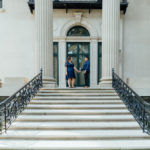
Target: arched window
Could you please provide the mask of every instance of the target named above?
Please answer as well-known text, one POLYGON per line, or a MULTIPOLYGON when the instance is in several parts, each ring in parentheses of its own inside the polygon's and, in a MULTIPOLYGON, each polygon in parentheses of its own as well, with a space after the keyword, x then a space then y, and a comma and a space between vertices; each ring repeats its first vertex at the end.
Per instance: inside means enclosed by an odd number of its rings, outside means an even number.
POLYGON ((90 36, 90 35, 89 31, 85 28, 81 26, 75 26, 73 27, 68 31, 67 36, 90 36))

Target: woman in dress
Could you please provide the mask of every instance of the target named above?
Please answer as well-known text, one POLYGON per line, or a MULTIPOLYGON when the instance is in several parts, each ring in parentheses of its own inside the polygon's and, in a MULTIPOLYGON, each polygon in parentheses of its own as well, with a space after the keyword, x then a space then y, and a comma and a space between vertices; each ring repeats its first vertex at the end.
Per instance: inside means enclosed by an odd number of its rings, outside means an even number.
POLYGON ((65 65, 66 77, 67 82, 68 80, 68 85, 70 89, 71 87, 71 81, 72 83, 72 88, 74 88, 75 80, 76 76, 75 78, 75 71, 79 73, 81 72, 75 67, 74 68, 74 64, 72 62, 72 58, 69 56, 68 55, 67 61, 65 65))

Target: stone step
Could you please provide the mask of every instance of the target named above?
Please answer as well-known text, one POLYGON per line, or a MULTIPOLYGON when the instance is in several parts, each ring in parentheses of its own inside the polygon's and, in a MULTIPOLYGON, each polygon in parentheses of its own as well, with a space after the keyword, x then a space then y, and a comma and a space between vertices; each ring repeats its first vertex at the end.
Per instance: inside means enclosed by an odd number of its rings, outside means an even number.
POLYGON ((94 90, 103 91, 108 91, 106 90, 110 91, 113 90, 111 91, 116 91, 111 87, 97 88, 86 88, 86 89, 82 87, 72 88, 67 88, 69 87, 65 88, 49 88, 45 87, 47 88, 44 87, 40 89, 40 91, 45 90, 53 91, 51 90, 58 91, 62 91, 60 90, 65 91, 74 91, 78 90, 83 91, 96 91, 94 90))
POLYGON ((16 131, 11 130, 6 133, 2 135, 5 135, 2 137, 11 136, 31 136, 29 137, 33 136, 33 135, 38 137, 39 136, 50 136, 54 137, 53 136, 57 137, 58 136, 62 137, 66 136, 70 137, 74 136, 75 137, 80 137, 84 136, 93 137, 97 136, 98 138, 99 136, 106 137, 119 137, 117 136, 124 137, 130 137, 132 136, 141 137, 139 136, 144 137, 150 137, 150 136, 145 133, 144 133, 140 130, 132 130, 128 131, 124 130, 115 130, 109 131, 111 130, 106 131, 100 130, 75 130, 77 131, 72 130, 68 131, 64 130, 55 130, 51 131, 47 130, 48 131, 43 130, 33 131, 23 131, 25 130, 16 131))
POLYGON ((60 112, 55 112, 57 113, 53 112, 42 112, 34 111, 36 112, 32 111, 25 111, 27 112, 23 112, 20 114, 25 115, 30 116, 28 115, 37 116, 43 116, 41 115, 49 116, 50 114, 50 116, 54 115, 52 116, 57 115, 61 116, 64 115, 72 116, 77 115, 90 115, 94 116, 107 115, 112 115, 110 116, 115 115, 121 115, 119 116, 126 115, 132 115, 128 112, 119 112, 121 113, 113 112, 115 113, 107 112, 97 112, 99 113, 95 112, 62 112, 64 111, 60 112))
POLYGON ((60 105, 56 104, 58 105, 43 105, 29 104, 26 109, 126 109, 125 105, 121 104, 111 105, 106 105, 108 104, 104 105, 105 104, 101 105, 68 105, 70 104, 66 105, 62 104, 60 105))
POLYGON ((141 132, 141 128, 139 127, 132 127, 134 126, 126 127, 122 126, 124 127, 31 127, 33 126, 29 127, 18 127, 12 126, 14 127, 10 127, 9 130, 9 131, 12 130, 18 131, 22 130, 31 131, 36 130, 34 131, 39 130, 68 130, 66 131, 75 130, 73 131, 80 130, 97 130, 102 131, 100 130, 104 131, 109 130, 107 131, 118 130, 124 130, 128 131, 133 130, 140 130, 141 132))
POLYGON ((73 102, 67 101, 69 102, 65 101, 57 101, 43 100, 33 100, 29 103, 31 104, 38 105, 55 105, 60 104, 58 105, 65 104, 72 105, 76 104, 85 105, 92 105, 90 104, 97 105, 103 104, 107 105, 111 105, 122 104, 124 103, 120 101, 121 102, 106 102, 108 101, 104 102, 103 101, 101 102, 102 101, 98 102, 91 102, 93 101, 85 102, 87 101, 83 102, 77 101, 73 102))
POLYGON ((119 100, 121 99, 117 96, 106 97, 108 96, 101 97, 103 96, 99 97, 101 96, 97 97, 84 96, 82 97, 74 96, 70 97, 62 96, 64 97, 58 96, 51 96, 47 97, 43 96, 36 96, 32 99, 35 100, 119 100))
POLYGON ((29 140, 27 141, 32 140, 49 140, 47 141, 51 140, 49 141, 56 140, 68 140, 72 141, 73 139, 73 141, 78 140, 143 140, 141 139, 145 140, 144 139, 150 140, 150 137, 145 135, 146 136, 120 136, 116 137, 110 136, 112 137, 104 136, 93 136, 95 135, 91 136, 88 135, 84 136, 85 135, 77 136, 64 136, 62 137, 58 135, 59 136, 45 136, 47 135, 41 136, 42 135, 38 136, 34 135, 30 136, 13 136, 15 135, 9 136, 10 135, 6 136, 0 136, 0 140, 29 140))
POLYGON ((107 109, 26 109, 21 113, 24 114, 32 113, 37 114, 42 114, 46 115, 45 114, 49 115, 54 114, 62 114, 64 113, 68 115, 69 114, 87 114, 85 115, 90 114, 97 115, 101 114, 105 115, 103 114, 107 114, 109 115, 114 113, 117 114, 117 115, 126 113, 129 114, 129 111, 126 109, 119 109, 117 110, 109 109, 105 108, 107 109))
POLYGON ((118 104, 114 105, 110 104, 98 104, 100 105, 88 104, 89 105, 85 104, 83 105, 77 104, 71 105, 73 104, 63 104, 49 105, 43 105, 45 104, 38 106, 40 105, 34 104, 30 104, 29 102, 28 107, 34 107, 47 108, 47 107, 52 108, 63 107, 61 108, 70 107, 74 107, 72 108, 76 107, 74 108, 79 107, 83 108, 86 107, 92 107, 97 108, 98 106, 98 108, 113 107, 125 107, 125 105, 123 104, 118 104))
POLYGON ((116 93, 115 90, 90 90, 86 89, 88 90, 84 90, 78 89, 80 90, 75 89, 77 90, 41 90, 37 93, 109 93, 107 94, 112 93, 116 93))
POLYGON ((1 149, 6 150, 146 150, 150 149, 150 144, 149 139, 145 140, 143 139, 136 141, 138 140, 126 140, 128 139, 120 141, 121 140, 95 140, 97 141, 89 140, 77 140, 73 141, 67 140, 45 140, 47 141, 41 140, 29 140, 31 141, 25 140, 0 140, 0 145, 1 149), (5 146, 4 144, 5 142, 5 146))
POLYGON ((64 115, 58 116, 60 115, 49 116, 51 115, 47 116, 43 115, 42 117, 42 115, 38 116, 33 116, 21 115, 17 118, 16 122, 70 122, 68 121, 73 122, 88 122, 92 121, 97 122, 115 122, 113 121, 118 122, 135 122, 135 119, 130 115, 109 115, 111 116, 107 115, 98 116, 88 115, 76 115, 72 116, 64 115))
POLYGON ((115 103, 115 104, 119 103, 123 104, 123 101, 121 100, 36 100, 32 99, 30 103, 42 103, 40 104, 45 103, 51 103, 49 104, 53 103, 51 104, 55 103, 59 103, 57 104, 62 103, 66 104, 64 103, 70 104, 68 103, 73 104, 83 104, 81 103, 85 104, 83 103, 88 104, 89 103, 90 104, 97 103, 104 104, 108 104, 115 103))
POLYGON ((89 93, 37 93, 36 97, 37 96, 42 96, 46 97, 51 96, 71 96, 69 97, 77 96, 81 97, 81 96, 85 97, 83 96, 89 96, 87 97, 91 96, 92 97, 101 96, 99 97, 104 96, 108 96, 106 97, 111 96, 117 96, 117 97, 119 96, 115 93, 93 93, 87 92, 89 93))
POLYGON ((117 122, 113 121, 108 123, 109 122, 105 121, 103 122, 73 122, 75 123, 69 122, 43 122, 45 123, 37 122, 14 122, 10 128, 17 128, 22 127, 20 128, 25 128, 30 129, 28 128, 41 129, 39 128, 48 129, 70 129, 75 128, 80 129, 84 129, 88 128, 89 129, 110 128, 128 128, 126 127, 131 128, 139 128, 139 126, 137 122, 117 122))

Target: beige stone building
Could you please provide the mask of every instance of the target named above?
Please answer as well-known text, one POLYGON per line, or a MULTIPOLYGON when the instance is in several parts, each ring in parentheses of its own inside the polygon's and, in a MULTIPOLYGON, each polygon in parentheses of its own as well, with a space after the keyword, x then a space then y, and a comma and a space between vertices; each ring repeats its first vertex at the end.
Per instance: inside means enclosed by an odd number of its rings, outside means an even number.
MULTIPOLYGON (((45 8, 45 1, 37 2, 36 6, 33 4, 37 1, 17 0, 1 0, 0 3, 0 52, 0 78, 2 81, 3 86, 0 90, 2 96, 11 94, 23 84, 33 77, 39 70, 42 67, 47 80, 55 79, 58 87, 66 88, 65 72, 65 68, 64 66, 67 56, 72 56, 75 65, 79 70, 83 65, 85 55, 90 58, 91 66, 90 83, 90 87, 95 87, 106 86, 111 83, 111 71, 113 67, 121 78, 133 88, 142 96, 150 96, 150 69, 149 64, 150 50, 150 36, 149 34, 150 26, 149 8, 150 0, 116 0, 115 4, 105 2, 103 10, 102 7, 102 0, 77 1, 79 0, 69 1, 62 0, 53 2, 49 2, 48 6, 45 8), (49 9, 49 7, 53 7, 53 12, 49 9), (109 13, 113 10, 113 14, 109 13)), ((83 74, 77 75, 76 86, 79 87, 84 85, 83 74)))

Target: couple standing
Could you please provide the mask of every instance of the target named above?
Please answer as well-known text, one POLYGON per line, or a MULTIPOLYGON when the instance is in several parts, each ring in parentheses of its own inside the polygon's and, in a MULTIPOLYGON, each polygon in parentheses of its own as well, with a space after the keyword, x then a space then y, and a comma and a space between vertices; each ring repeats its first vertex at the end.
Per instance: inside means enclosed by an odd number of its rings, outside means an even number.
POLYGON ((65 65, 66 77, 66 79, 68 83, 69 88, 71 88, 71 82, 72 84, 72 88, 74 88, 75 80, 76 76, 75 75, 75 71, 79 73, 81 73, 81 71, 83 71, 85 80, 85 88, 88 88, 89 87, 89 83, 90 67, 90 63, 87 56, 86 58, 85 56, 85 62, 82 69, 80 70, 77 69, 74 65, 72 61, 72 57, 68 56, 67 61, 65 65))

